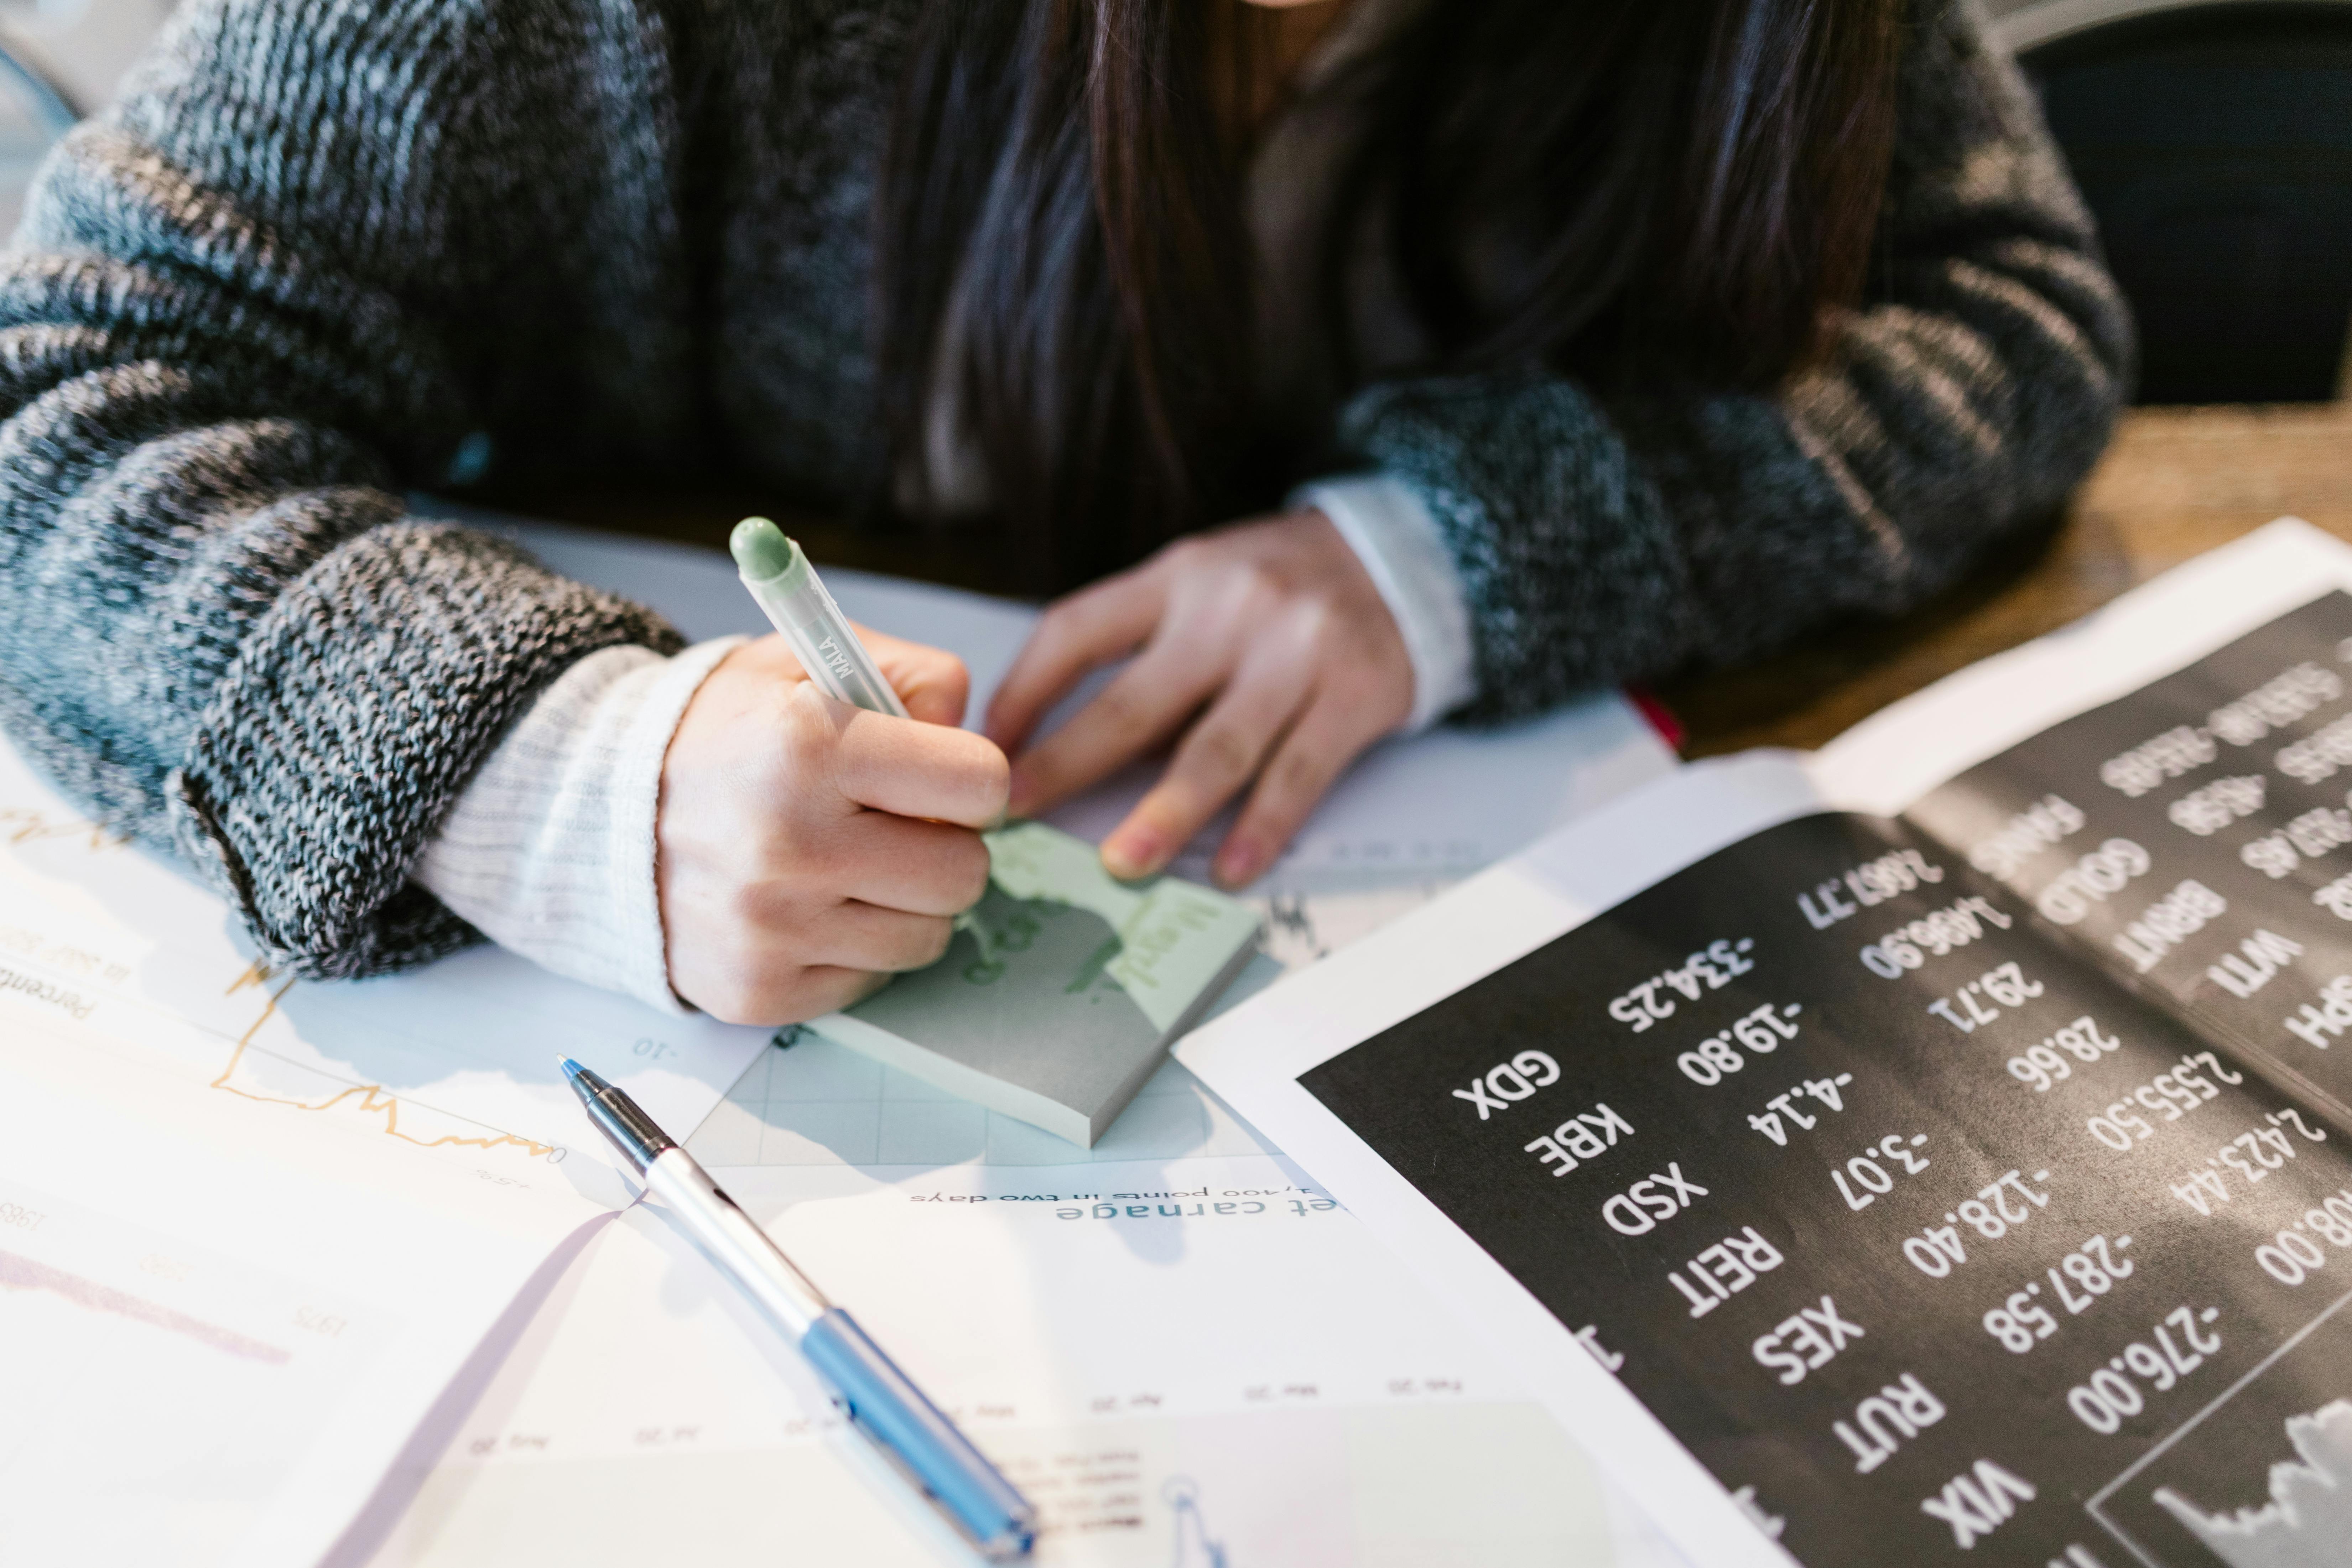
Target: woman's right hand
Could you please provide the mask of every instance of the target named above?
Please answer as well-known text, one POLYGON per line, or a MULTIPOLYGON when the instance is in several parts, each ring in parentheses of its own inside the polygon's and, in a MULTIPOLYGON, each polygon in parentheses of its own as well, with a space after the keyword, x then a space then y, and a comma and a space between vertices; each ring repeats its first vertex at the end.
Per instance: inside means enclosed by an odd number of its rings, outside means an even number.
POLYGON ((778 637, 765 637, 730 654, 708 677, 684 712, 664 760, 656 828, 656 877, 671 986, 682 999, 725 1022, 771 1026, 804 1020, 849 1005, 877 988, 891 973, 925 967, 947 950, 953 919, 985 891, 989 857, 977 831, 1003 818, 1010 777, 1005 755, 985 738, 957 729, 969 689, 965 668, 951 654, 861 630, 862 637, 913 716, 912 721, 856 710, 824 696, 778 637))

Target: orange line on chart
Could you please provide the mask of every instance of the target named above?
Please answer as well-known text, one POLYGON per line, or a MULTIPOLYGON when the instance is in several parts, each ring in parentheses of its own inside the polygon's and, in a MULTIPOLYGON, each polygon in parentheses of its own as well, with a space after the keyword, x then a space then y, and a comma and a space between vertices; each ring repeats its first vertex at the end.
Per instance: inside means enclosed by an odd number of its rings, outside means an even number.
MULTIPOLYGON (((273 976, 273 972, 264 961, 257 959, 251 963, 224 992, 223 996, 232 995, 247 987, 264 984, 273 976)), ((249 1039, 253 1029, 257 1029, 275 1008, 277 996, 273 995, 261 1016, 247 1032, 246 1038, 249 1039)), ((278 994, 282 996, 285 987, 281 987, 278 994)))
POLYGON ((121 847, 128 840, 109 833, 100 824, 86 819, 54 820, 36 808, 0 808, 0 837, 12 845, 88 834, 88 848, 96 851, 121 847))
MULTIPOLYGON (((355 1095, 361 1096, 356 1108, 362 1113, 381 1111, 384 1118, 383 1133, 421 1147, 455 1146, 488 1149, 504 1146, 520 1147, 534 1156, 543 1156, 554 1148, 516 1135, 501 1134, 487 1137, 467 1137, 451 1134, 427 1140, 399 1130, 400 1100, 379 1085, 356 1085, 319 1102, 256 1093, 235 1086, 229 1082, 253 1037, 277 1010, 278 1001, 296 982, 290 977, 270 994, 266 1007, 239 1039, 231 1058, 209 1087, 256 1101, 312 1111, 326 1111, 355 1095)), ((226 995, 271 978, 270 969, 257 960, 228 989, 226 995)))

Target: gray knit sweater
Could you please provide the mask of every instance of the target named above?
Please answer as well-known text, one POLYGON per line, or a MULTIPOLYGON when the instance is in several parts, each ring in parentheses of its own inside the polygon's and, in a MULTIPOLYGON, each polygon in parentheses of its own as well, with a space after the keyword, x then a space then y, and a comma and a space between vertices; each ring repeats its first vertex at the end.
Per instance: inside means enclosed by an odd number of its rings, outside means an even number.
MULTIPOLYGON (((0 285, 0 726, 65 788, 112 825, 178 857, 239 909, 266 955, 313 976, 358 975, 434 956, 473 934, 405 876, 457 791, 532 693, 580 656, 616 642, 675 643, 648 612, 556 577, 497 542, 405 515, 402 493, 436 480, 478 430, 507 461, 664 474, 723 468, 814 509, 869 492, 879 463, 868 341, 869 211, 911 0, 190 0, 118 108, 73 132, 46 165, 0 285)), ((2127 374, 2129 331, 2080 207, 2013 68, 1986 53, 1972 12, 1954 10, 1914 32, 1884 239, 1893 289, 1845 325, 1836 362, 1771 397, 1621 398, 1535 374, 1364 387, 1339 416, 1342 441, 1421 493, 1453 547, 1474 615, 1480 715, 1505 716, 1685 664, 1746 658, 1839 612, 1895 612, 1951 578, 1984 542, 2063 497, 2099 452, 2127 374)))

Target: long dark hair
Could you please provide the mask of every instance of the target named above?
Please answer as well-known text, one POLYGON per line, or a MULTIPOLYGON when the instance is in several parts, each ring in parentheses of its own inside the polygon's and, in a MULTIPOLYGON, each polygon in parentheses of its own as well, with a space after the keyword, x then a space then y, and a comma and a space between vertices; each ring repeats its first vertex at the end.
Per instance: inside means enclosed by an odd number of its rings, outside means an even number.
MULTIPOLYGON (((1361 104, 1363 133, 1333 201, 1322 249, 1329 355, 1349 366, 1347 269, 1367 238, 1384 247, 1440 372, 1541 364, 1611 383, 1643 377, 1717 388, 1765 388, 1822 353, 1829 322, 1863 290, 1893 143, 1899 0, 1427 0, 1394 37, 1328 88, 1361 104), (1505 289, 1473 272, 1480 246, 1517 258, 1505 289)), ((1126 563, 1174 534, 1270 500, 1295 455, 1268 449, 1256 407, 1250 250, 1237 191, 1244 147, 1219 107, 1249 100, 1261 19, 1231 0, 929 0, 913 43, 884 180, 878 250, 881 396, 898 473, 922 473, 927 415, 940 378, 950 375, 996 513, 1009 524, 1039 587, 1062 587, 1126 563)))

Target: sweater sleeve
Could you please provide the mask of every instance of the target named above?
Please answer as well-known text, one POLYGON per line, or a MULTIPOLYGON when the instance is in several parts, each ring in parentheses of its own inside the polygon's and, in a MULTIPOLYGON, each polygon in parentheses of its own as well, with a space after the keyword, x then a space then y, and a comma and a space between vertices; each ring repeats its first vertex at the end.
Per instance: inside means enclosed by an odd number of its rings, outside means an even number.
POLYGON ((2098 256, 2091 225, 2014 63, 1990 49, 1971 0, 1930 5, 1908 41, 1899 89, 1897 146, 1878 243, 1883 264, 1870 298, 1838 325, 1832 354, 1769 395, 1612 395, 1565 377, 1531 372, 1377 384, 1356 397, 1342 417, 1347 444, 1418 491, 1448 540, 1472 610, 1477 694, 1467 714, 1492 720, 1543 709, 1581 690, 1747 658, 1843 613, 1895 614, 1953 579, 1988 542, 2059 504, 2105 447, 2131 373, 2132 338, 2126 310, 2098 256))
POLYGON ((663 765, 673 733, 703 681, 746 638, 732 637, 705 642, 667 660, 640 647, 616 647, 583 659, 538 696, 469 781, 412 870, 414 879, 498 943, 561 975, 629 994, 661 1011, 681 1016, 688 1012, 670 987, 657 876, 657 824, 663 765))
POLYGON ((520 101, 488 79, 499 58, 484 0, 191 0, 115 110, 74 131, 39 174, 25 224, 0 264, 0 722, 37 765, 113 828, 178 858, 233 904, 268 960, 315 977, 362 975, 422 961, 473 938, 472 930, 408 879, 406 871, 468 776, 536 690, 590 651, 625 642, 674 648, 676 636, 646 611, 557 577, 501 542, 406 515, 399 495, 438 478, 479 413, 483 322, 541 229, 512 186, 531 174, 498 121, 520 101))

